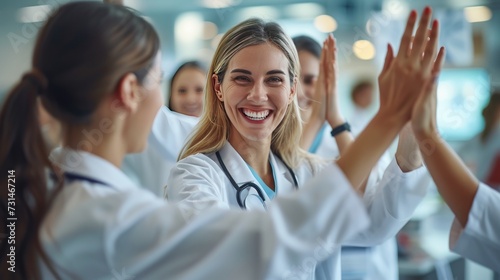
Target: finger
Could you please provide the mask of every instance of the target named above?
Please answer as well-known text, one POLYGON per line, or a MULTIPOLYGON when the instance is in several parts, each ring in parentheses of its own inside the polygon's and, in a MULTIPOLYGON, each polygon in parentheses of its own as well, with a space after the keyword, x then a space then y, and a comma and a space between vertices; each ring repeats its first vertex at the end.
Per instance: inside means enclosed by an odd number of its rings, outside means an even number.
POLYGON ((328 49, 328 65, 330 69, 333 69, 333 64, 335 61, 335 41, 331 33, 328 39, 328 45, 327 43, 328 49))
POLYGON ((421 54, 423 51, 427 42, 427 32, 430 22, 432 14, 432 11, 430 7, 425 7, 420 21, 419 26, 415 35, 415 39, 411 49, 411 59, 414 61, 420 61, 421 57, 421 54))
POLYGON ((332 34, 332 59, 333 61, 331 62, 336 63, 337 61, 337 53, 336 40, 333 36, 332 34))
POLYGON ((328 77, 326 87, 327 85, 327 92, 330 93, 333 89, 335 82, 335 50, 335 39, 334 39, 332 34, 330 34, 328 38, 327 46, 328 54, 327 67, 326 65, 327 77, 328 77))
MULTIPOLYGON (((432 29, 428 29, 426 35, 427 40, 425 46, 425 48, 426 50, 429 43, 430 39, 430 35, 432 31, 432 29)), ((426 51, 422 52, 420 58, 421 56, 421 60, 423 60, 425 52, 426 51)))
POLYGON ((416 11, 412 10, 410 13, 409 18, 408 18, 405 30, 401 39, 400 46, 397 56, 399 58, 405 58, 409 52, 409 48, 410 46, 413 29, 416 21, 417 15, 416 11))
POLYGON ((336 40, 332 34, 331 41, 331 46, 330 44, 331 51, 331 55, 330 62, 332 70, 332 75, 333 75, 337 74, 335 73, 337 61, 337 55, 336 40))
POLYGON ((434 63, 433 67, 432 72, 431 72, 433 76, 438 76, 441 70, 444 63, 445 55, 446 51, 444 47, 441 47, 439 51, 435 62, 434 63))
POLYGON ((326 52, 325 43, 323 43, 323 46, 321 52, 320 61, 318 77, 318 81, 321 80, 322 80, 324 74, 325 68, 325 60, 327 56, 326 52))
POLYGON ((322 71, 326 71, 328 66, 329 60, 328 42, 328 38, 326 38, 322 48, 322 71))
POLYGON ((331 34, 329 34, 325 42, 326 42, 327 54, 328 55, 327 60, 328 63, 331 63, 331 58, 332 46, 331 42, 332 38, 331 39, 331 34))
POLYGON ((426 49, 423 55, 423 57, 422 64, 424 68, 426 68, 430 66, 436 55, 439 36, 439 24, 437 20, 434 20, 432 25, 432 29, 430 33, 430 38, 428 42, 427 43, 426 49))
POLYGON ((387 71, 392 63, 393 58, 393 50, 391 45, 389 43, 387 46, 387 51, 385 60, 384 65, 382 71, 383 72, 387 71))

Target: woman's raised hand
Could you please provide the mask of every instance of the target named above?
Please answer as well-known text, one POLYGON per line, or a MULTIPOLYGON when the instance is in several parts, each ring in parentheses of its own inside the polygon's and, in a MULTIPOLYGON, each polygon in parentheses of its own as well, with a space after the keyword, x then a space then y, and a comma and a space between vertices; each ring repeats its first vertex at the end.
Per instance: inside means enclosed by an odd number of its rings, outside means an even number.
POLYGON ((411 119, 411 123, 415 137, 420 141, 424 140, 438 134, 436 118, 437 100, 437 78, 441 70, 444 61, 445 53, 444 47, 441 47, 438 54, 437 58, 432 70, 432 75, 435 77, 433 82, 429 83, 423 93, 419 97, 414 105, 411 119))
POLYGON ((338 99, 337 81, 338 75, 337 50, 336 45, 336 41, 331 33, 325 41, 323 47, 323 63, 322 67, 324 72, 326 93, 326 119, 330 125, 330 126, 335 127, 345 122, 340 110, 338 99))
MULTIPOLYGON (((414 10, 410 13, 397 55, 394 57, 392 48, 389 44, 383 70, 379 76, 380 102, 380 108, 378 114, 380 114, 394 125, 401 127, 411 119, 414 106, 421 96, 431 89, 436 77, 436 69, 440 69, 441 61, 436 59, 438 35, 439 35, 439 25, 436 19, 433 21, 431 30, 427 29, 431 21, 432 12, 431 8, 426 7, 420 20, 418 28, 414 37, 412 35, 417 18, 417 14, 414 10)), ((443 51, 441 48, 439 57, 443 57, 443 51)))

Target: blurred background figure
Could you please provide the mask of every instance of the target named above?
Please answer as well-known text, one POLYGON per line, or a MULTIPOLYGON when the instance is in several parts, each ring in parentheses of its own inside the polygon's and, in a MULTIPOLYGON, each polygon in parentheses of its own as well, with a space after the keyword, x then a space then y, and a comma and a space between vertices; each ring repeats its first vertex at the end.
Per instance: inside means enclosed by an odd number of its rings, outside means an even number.
POLYGON ((500 187, 500 90, 494 90, 488 103, 482 111, 482 115, 484 120, 484 128, 480 133, 470 140, 464 143, 458 152, 471 171, 482 181, 498 190, 500 187))
POLYGON ((302 35, 293 38, 293 42, 297 50, 299 58, 300 68, 300 86, 301 90, 298 91, 297 97, 299 106, 301 110, 301 116, 304 123, 308 123, 311 112, 311 108, 316 82, 319 74, 319 70, 321 51, 321 46, 312 37, 302 35))
POLYGON ((368 79, 364 79, 356 82, 352 88, 350 96, 354 106, 354 109, 349 120, 353 128, 355 133, 362 130, 368 123, 374 115, 374 111, 370 109, 372 109, 374 103, 375 95, 375 87, 372 81, 368 79))
POLYGON ((204 89, 206 81, 206 68, 200 61, 188 61, 179 66, 178 68, 174 73, 170 81, 170 86, 169 97, 167 106, 173 111, 186 115, 197 117, 201 115, 203 109, 204 93, 204 89))

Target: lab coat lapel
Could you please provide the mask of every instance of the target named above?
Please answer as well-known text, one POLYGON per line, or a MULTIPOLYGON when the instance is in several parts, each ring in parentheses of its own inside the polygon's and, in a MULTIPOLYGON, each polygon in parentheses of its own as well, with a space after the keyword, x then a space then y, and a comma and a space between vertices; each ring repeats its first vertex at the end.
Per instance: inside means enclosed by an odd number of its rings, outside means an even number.
POLYGON ((291 190, 295 189, 294 182, 292 176, 293 176, 288 170, 284 163, 275 155, 271 152, 270 160, 275 172, 276 178, 275 186, 277 186, 276 191, 276 195, 278 195, 289 192, 291 190))
MULTIPOLYGON (((248 167, 247 164, 234 148, 233 148, 229 142, 227 142, 219 152, 224 163, 229 172, 237 184, 240 186, 248 182, 252 182, 258 186, 261 190, 265 198, 266 202, 269 202, 270 200, 263 188, 255 178, 248 167)), ((258 193, 254 190, 256 195, 258 193)))
POLYGON ((231 145, 228 141, 223 147, 219 152, 223 161, 232 177, 239 186, 243 185, 243 184, 248 182, 252 182, 259 185, 257 181, 251 172, 246 163, 238 153, 231 145))

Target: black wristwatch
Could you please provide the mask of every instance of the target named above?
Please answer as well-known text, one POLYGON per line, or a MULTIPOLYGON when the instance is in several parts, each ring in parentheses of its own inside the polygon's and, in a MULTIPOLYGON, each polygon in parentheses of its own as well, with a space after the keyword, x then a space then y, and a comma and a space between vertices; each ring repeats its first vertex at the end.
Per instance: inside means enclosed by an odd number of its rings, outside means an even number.
POLYGON ((345 131, 349 131, 350 133, 351 129, 350 124, 347 122, 344 123, 332 129, 331 134, 332 137, 334 137, 341 133, 345 131))

